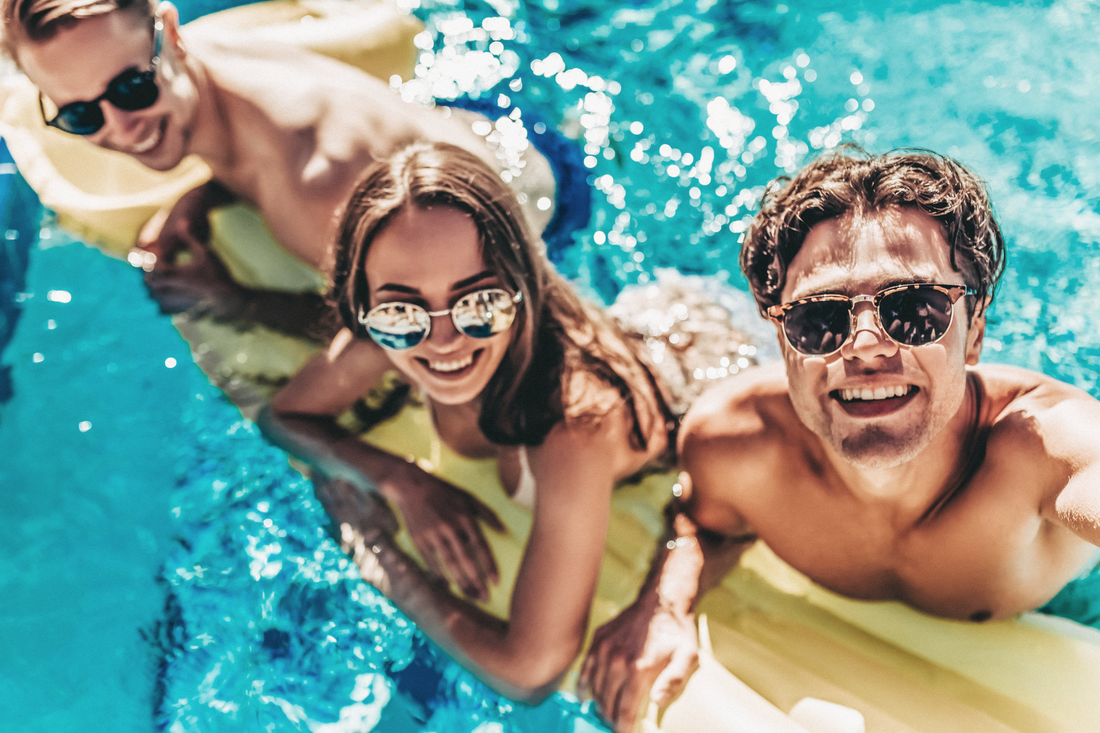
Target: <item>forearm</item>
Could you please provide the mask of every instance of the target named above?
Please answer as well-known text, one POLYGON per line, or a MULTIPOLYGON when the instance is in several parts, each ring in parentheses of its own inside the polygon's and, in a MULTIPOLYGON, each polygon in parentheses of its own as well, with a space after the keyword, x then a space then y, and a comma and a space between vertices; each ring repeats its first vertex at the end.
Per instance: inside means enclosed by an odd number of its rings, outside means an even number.
POLYGON ((401 483, 400 474, 409 467, 409 462, 402 458, 381 450, 363 441, 355 434, 339 426, 332 416, 309 416, 294 414, 281 414, 269 406, 263 409, 257 419, 260 428, 272 443, 302 460, 330 479, 342 479, 367 490, 374 490, 389 499, 394 499, 401 483))
POLYGON ((320 342, 328 342, 340 329, 342 324, 338 313, 322 294, 310 292, 299 293, 256 289, 240 287, 238 294, 229 302, 212 304, 210 310, 216 319, 236 321, 249 324, 258 324, 289 335, 305 337, 320 342))
POLYGON ((360 534, 346 523, 341 531, 344 546, 352 555, 364 578, 380 590, 417 624, 420 629, 457 661, 498 692, 516 700, 538 702, 557 687, 560 675, 548 680, 529 682, 521 678, 530 663, 522 649, 516 649, 507 623, 452 595, 444 583, 432 578, 397 547, 383 530, 360 534))
POLYGON ((745 550, 755 539, 755 535, 749 534, 726 536, 700 528, 677 504, 670 505, 665 533, 660 541, 648 576, 639 593, 639 602, 646 602, 655 609, 662 608, 682 617, 692 614, 699 599, 719 583, 726 574, 736 566, 745 550))
POLYGON ((185 194, 194 197, 194 205, 202 211, 206 211, 223 206, 229 205, 239 200, 239 196, 217 180, 212 179, 185 194))

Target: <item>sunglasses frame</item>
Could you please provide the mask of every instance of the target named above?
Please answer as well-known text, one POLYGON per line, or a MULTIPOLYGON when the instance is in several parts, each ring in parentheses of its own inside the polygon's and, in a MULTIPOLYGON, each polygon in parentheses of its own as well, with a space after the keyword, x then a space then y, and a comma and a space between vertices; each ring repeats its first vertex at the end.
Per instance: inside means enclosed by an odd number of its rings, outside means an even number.
MULTIPOLYGON (((468 337, 481 339, 495 336, 506 331, 502 331, 485 336, 479 336, 467 333, 455 320, 455 311, 464 299, 481 293, 498 292, 505 294, 515 306, 523 301, 523 291, 512 293, 505 289, 493 287, 476 290, 462 296, 449 308, 437 311, 429 311, 418 304, 401 301, 390 301, 381 303, 365 312, 361 305, 357 319, 374 341, 385 349, 393 351, 403 351, 414 348, 429 338, 431 331, 431 319, 449 315, 456 330, 468 337), (379 309, 396 305, 418 308, 428 315, 429 321, 421 339, 415 344, 402 348, 394 348, 381 343, 371 334, 368 322, 370 315, 379 309)), ((510 329, 515 317, 508 325, 510 329)))
POLYGON ((941 292, 948 296, 952 310, 951 315, 953 319, 953 306, 964 296, 977 294, 976 290, 963 284, 954 284, 915 282, 889 286, 872 295, 849 296, 840 294, 828 294, 816 295, 767 308, 766 313, 770 319, 780 324, 785 339, 792 349, 805 356, 818 357, 827 357, 839 352, 852 336, 855 331, 855 306, 861 302, 870 302, 873 306, 873 316, 877 327, 887 338, 901 346, 912 348, 936 343, 946 335, 947 329, 938 337, 930 341, 919 344, 906 344, 892 337, 882 325, 880 308, 883 298, 901 291, 929 289, 941 292), (828 301, 837 302, 848 302, 849 329, 835 350, 816 354, 808 354, 797 347, 786 329, 785 320, 788 312, 799 306, 811 303, 828 301))
MULTIPOLYGON (((101 103, 106 101, 122 111, 131 112, 147 109, 155 104, 159 97, 159 86, 152 102, 148 105, 127 110, 114 103, 109 97, 113 88, 120 78, 135 71, 134 67, 128 67, 109 81, 104 92, 93 100, 85 101, 74 101, 58 107, 57 112, 52 119, 47 120, 44 102, 44 96, 40 90, 37 97, 42 121, 49 127, 53 127, 67 133, 82 136, 92 135, 100 131, 105 123, 102 113, 101 103), (78 105, 95 106, 100 107, 100 123, 95 129, 84 132, 78 132, 72 129, 68 129, 60 121, 66 110, 78 105)), ((150 63, 150 68, 144 71, 137 71, 137 75, 141 77, 141 83, 152 83, 156 86, 156 79, 159 69, 163 39, 163 21, 156 16, 153 27, 153 53, 150 63)))

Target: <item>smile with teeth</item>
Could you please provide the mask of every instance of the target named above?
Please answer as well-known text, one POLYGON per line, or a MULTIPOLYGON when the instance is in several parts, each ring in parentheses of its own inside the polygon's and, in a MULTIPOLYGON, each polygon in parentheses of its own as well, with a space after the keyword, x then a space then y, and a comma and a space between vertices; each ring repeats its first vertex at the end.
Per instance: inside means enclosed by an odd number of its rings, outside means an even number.
POLYGON ((838 390, 840 398, 843 402, 864 401, 873 401, 905 396, 913 389, 912 385, 898 385, 896 386, 882 386, 874 388, 850 389, 846 389, 838 390))
POLYGON ((152 150, 159 144, 163 136, 164 130, 163 124, 158 124, 153 128, 152 132, 146 139, 135 145, 131 149, 134 154, 143 154, 152 150))
POLYGON ((474 352, 462 359, 451 361, 426 361, 428 367, 433 371, 443 373, 457 372, 467 367, 473 363, 474 359, 474 352))

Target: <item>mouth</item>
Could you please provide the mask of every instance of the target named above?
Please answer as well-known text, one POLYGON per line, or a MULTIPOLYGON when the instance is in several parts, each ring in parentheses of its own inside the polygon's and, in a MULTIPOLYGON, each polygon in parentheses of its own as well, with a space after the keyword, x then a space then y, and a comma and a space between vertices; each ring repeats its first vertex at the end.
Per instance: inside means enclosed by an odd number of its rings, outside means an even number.
POLYGON ((450 360, 429 360, 418 356, 417 361, 431 373, 435 376, 446 379, 457 379, 470 372, 479 359, 483 350, 478 349, 463 358, 450 360))
POLYGON ((876 417, 893 413, 901 409, 915 398, 921 389, 913 385, 902 384, 867 388, 839 389, 831 392, 830 397, 836 401, 844 412, 855 417, 876 417))
POLYGON ((151 152, 160 145, 163 140, 166 129, 167 120, 162 118, 145 139, 136 144, 131 147, 130 152, 135 155, 143 155, 151 152))

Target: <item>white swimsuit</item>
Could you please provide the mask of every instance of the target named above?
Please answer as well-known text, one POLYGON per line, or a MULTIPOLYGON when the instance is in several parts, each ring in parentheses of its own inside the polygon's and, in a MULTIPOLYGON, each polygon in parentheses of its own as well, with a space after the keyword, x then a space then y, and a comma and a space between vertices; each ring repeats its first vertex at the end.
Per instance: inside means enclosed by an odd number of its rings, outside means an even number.
POLYGON ((514 502, 533 511, 535 502, 536 484, 534 476, 531 470, 525 445, 519 445, 517 455, 520 467, 520 476, 516 490, 512 497, 514 502))

